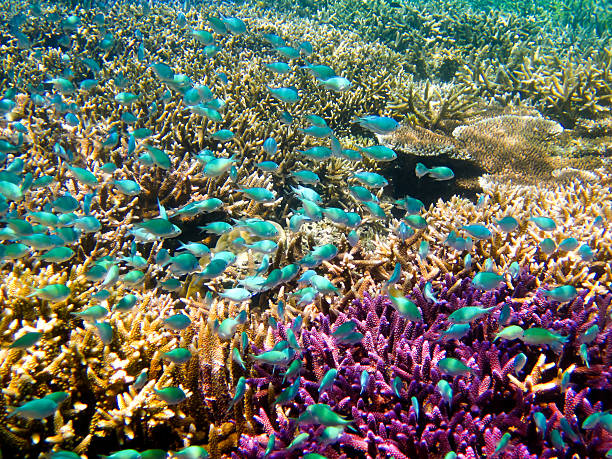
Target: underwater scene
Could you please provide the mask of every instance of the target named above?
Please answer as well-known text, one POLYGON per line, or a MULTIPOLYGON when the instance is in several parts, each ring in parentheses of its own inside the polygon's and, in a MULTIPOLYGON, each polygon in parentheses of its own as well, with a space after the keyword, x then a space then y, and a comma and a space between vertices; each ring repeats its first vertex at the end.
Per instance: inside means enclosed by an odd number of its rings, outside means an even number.
POLYGON ((244 1, 158 0, 1 0, 0 15, 0 458, 231 459, 329 458, 460 459, 612 458, 612 2, 589 0, 248 0, 244 1))

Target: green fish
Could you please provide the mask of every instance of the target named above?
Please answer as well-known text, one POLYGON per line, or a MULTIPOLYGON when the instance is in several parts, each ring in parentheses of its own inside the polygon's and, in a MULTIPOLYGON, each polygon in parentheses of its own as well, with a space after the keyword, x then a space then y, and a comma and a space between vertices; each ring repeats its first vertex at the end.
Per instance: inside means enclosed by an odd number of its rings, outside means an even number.
POLYGON ((516 230, 519 226, 519 222, 515 218, 511 216, 506 216, 496 221, 496 223, 500 230, 506 233, 509 233, 516 230))
POLYGON ((270 63, 267 63, 263 65, 269 70, 275 73, 280 74, 287 74, 291 72, 291 66, 286 63, 282 62, 274 62, 270 63))
POLYGON ((59 302, 63 301, 69 297, 71 293, 71 289, 63 284, 50 284, 42 288, 35 288, 33 292, 27 296, 30 297, 35 296, 41 299, 46 300, 54 302, 59 302))
POLYGON ((74 313, 73 314, 81 318, 92 322, 100 320, 108 315, 109 311, 104 307, 100 305, 91 306, 83 311, 74 313))
POLYGON ((129 105, 136 101, 140 98, 140 95, 137 95, 130 92, 119 92, 115 97, 115 101, 119 102, 121 104, 125 105, 129 105))
POLYGON ((458 340, 467 335, 471 329, 471 325, 468 323, 464 324, 459 323, 453 324, 445 331, 441 335, 439 339, 445 341, 454 339, 458 340))
POLYGON ((471 236, 479 240, 488 239, 492 237, 492 233, 486 226, 479 224, 473 224, 469 225, 461 226, 461 229, 467 232, 471 236))
POLYGON ((343 77, 338 76, 334 76, 323 80, 319 80, 319 85, 327 89, 331 90, 335 92, 343 92, 349 89, 353 84, 347 79, 343 77))
POLYGON ((183 390, 180 387, 170 386, 160 389, 154 389, 157 396, 163 401, 169 405, 175 405, 180 403, 186 400, 187 396, 183 390))
POLYGON ((550 290, 540 289, 538 291, 546 297, 562 303, 566 302, 571 301, 577 297, 578 295, 576 288, 570 285, 563 285, 550 290))
POLYGON ((362 185, 367 186, 374 188, 382 188, 388 185, 389 183, 384 177, 379 174, 373 172, 369 172, 358 172, 353 175, 362 185))
POLYGON ((275 400, 274 405, 281 405, 281 406, 290 402, 297 396, 299 392, 300 382, 300 378, 296 378, 294 382, 290 386, 283 390, 275 400))
POLYGON ((326 426, 344 426, 353 422, 346 419, 333 412, 330 406, 326 404, 314 404, 306 407, 305 411, 298 419, 299 424, 303 425, 306 424, 320 424, 326 426))
POLYGON ((318 393, 320 394, 333 386, 338 373, 337 369, 332 368, 327 371, 321 380, 319 386, 318 393))
POLYGON ((523 330, 520 326, 516 325, 511 325, 506 327, 497 333, 493 341, 497 340, 498 338, 502 338, 508 340, 513 340, 518 338, 520 339, 523 335, 523 330))
POLYGON ((548 217, 537 216, 529 218, 529 221, 533 222, 540 230, 548 232, 556 230, 556 222, 552 219, 548 217))
POLYGON ((144 230, 154 236, 164 238, 172 238, 177 236, 181 234, 181 230, 175 225, 163 218, 155 218, 135 225, 136 228, 144 230))
POLYGON ((538 246, 543 253, 547 255, 550 255, 555 252, 556 248, 556 243, 550 238, 545 238, 540 242, 538 246))
POLYGON ((311 286, 317 290, 316 291, 324 295, 333 295, 339 293, 339 289, 330 281, 325 277, 318 275, 313 275, 310 279, 311 286))
POLYGON ((449 406, 450 407, 452 401, 453 393, 452 389, 450 385, 446 380, 442 379, 437 383, 437 385, 436 386, 441 395, 443 399, 449 406))
POLYGON ((524 343, 534 345, 547 345, 555 349, 559 349, 569 340, 569 336, 563 336, 552 332, 546 329, 537 327, 533 327, 525 330, 521 339, 524 343))
POLYGON ((363 147, 359 147, 359 150, 366 156, 371 159, 379 161, 392 161, 397 158, 397 154, 391 149, 385 146, 381 145, 373 145, 375 146, 363 147))
POLYGON ((411 228, 414 230, 422 230, 427 228, 428 224, 427 222, 422 216, 418 215, 406 215, 404 218, 405 223, 411 228))
POLYGON ((88 186, 92 187, 96 187, 99 183, 98 179, 92 172, 86 169, 77 167, 73 167, 69 165, 65 167, 67 167, 75 178, 81 183, 88 186))
POLYGON ((188 349, 184 348, 176 348, 172 350, 164 353, 163 352, 162 357, 167 360, 173 363, 178 364, 183 364, 188 362, 192 358, 192 353, 188 349))
POLYGON ((131 449, 126 449, 124 450, 118 451, 108 456, 104 455, 99 456, 105 459, 141 459, 141 455, 138 451, 131 449))
POLYGON ((205 459, 209 457, 209 454, 206 449, 200 446, 189 446, 171 454, 171 457, 177 459, 183 458, 186 459, 205 459))
POLYGON ((191 319, 186 315, 181 313, 177 313, 163 320, 164 325, 169 328, 176 331, 180 331, 188 328, 191 324, 191 319))
POLYGON ((273 88, 266 86, 271 96, 280 101, 286 103, 290 104, 294 104, 299 101, 300 97, 297 90, 292 87, 287 87, 273 88))
POLYGON ((492 290, 498 287, 500 284, 505 283, 505 278, 502 276, 493 272, 485 271, 476 274, 472 281, 472 285, 479 289, 486 290, 492 290))
POLYGON ((13 410, 6 418, 8 419, 16 415, 26 419, 35 420, 41 420, 54 414, 58 408, 58 404, 52 400, 46 397, 44 398, 36 399, 29 401, 13 410))
POLYGON ((259 187, 255 187, 253 188, 241 188, 239 191, 247 195, 251 199, 258 202, 265 203, 269 203, 273 202, 276 198, 276 194, 268 189, 259 187))
POLYGON ((466 365, 461 361, 457 359, 453 358, 442 358, 437 364, 437 365, 443 373, 454 377, 459 376, 466 376, 474 372, 474 370, 466 365))
POLYGON ((286 449, 287 451, 291 451, 301 446, 307 441, 309 437, 309 433, 301 433, 297 435, 287 447, 286 449))
POLYGON ((509 445, 509 442, 511 438, 511 434, 507 432, 503 434, 503 435, 499 441, 494 451, 494 455, 500 453, 506 449, 509 445))
POLYGON ((25 349, 32 346, 36 344, 42 336, 42 333, 38 332, 26 332, 26 333, 14 341, 9 347, 9 349, 25 349))
POLYGON ((218 335, 221 340, 226 341, 231 339, 235 334, 237 327, 245 323, 247 319, 247 314, 246 310, 242 310, 235 318, 228 318, 224 320, 218 325, 215 328, 218 335))
POLYGON ((169 155, 162 150, 150 146, 146 146, 150 156, 155 165, 156 165, 162 169, 166 170, 170 169, 171 165, 171 160, 169 155))
POLYGON ((67 247, 62 246, 51 249, 38 257, 40 260, 48 262, 57 263, 62 263, 68 260, 74 256, 75 252, 71 249, 67 247))
POLYGON ((389 293, 389 297, 395 310, 403 317, 408 320, 412 321, 421 322, 423 319, 422 314, 420 310, 414 302, 403 296, 403 294, 397 289, 393 287, 389 287, 388 291, 389 293))
POLYGON ((495 307, 483 308, 475 306, 466 306, 458 309, 449 315, 447 319, 449 322, 456 323, 469 323, 485 315, 490 313, 495 307))
POLYGON ((103 344, 107 345, 111 343, 113 339, 113 330, 111 326, 108 322, 96 322, 93 324, 96 330, 96 333, 102 342, 103 344))
POLYGON ((253 355, 252 358, 260 362, 270 364, 276 366, 286 366, 290 359, 287 353, 282 351, 272 350, 261 353, 262 354, 257 355, 253 355))
POLYGON ((354 122, 359 124, 363 128, 368 130, 375 134, 383 135, 387 135, 392 133, 399 127, 399 123, 392 118, 384 116, 368 115, 370 116, 358 117, 354 122))
POLYGON ((596 324, 588 328, 584 333, 583 333, 578 336, 578 341, 581 343, 586 344, 590 344, 596 339, 598 334, 600 330, 598 325, 596 324))

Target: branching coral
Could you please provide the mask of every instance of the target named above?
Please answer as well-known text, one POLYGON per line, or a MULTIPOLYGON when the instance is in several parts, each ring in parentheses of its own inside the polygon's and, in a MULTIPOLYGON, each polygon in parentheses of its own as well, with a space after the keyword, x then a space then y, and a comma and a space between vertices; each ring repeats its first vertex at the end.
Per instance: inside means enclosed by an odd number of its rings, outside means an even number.
MULTIPOLYGON (((257 365, 257 377, 247 380, 255 392, 254 403, 259 407, 257 419, 262 435, 256 437, 242 436, 238 457, 257 457, 265 449, 268 436, 275 434, 276 440, 273 451, 284 449, 301 433, 308 435, 301 448, 305 452, 317 452, 327 456, 367 454, 373 456, 389 454, 395 457, 423 457, 455 451, 464 456, 488 454, 497 447, 502 432, 511 432, 510 450, 522 457, 549 457, 556 448, 548 436, 537 437, 533 415, 539 409, 551 422, 550 431, 557 429, 564 409, 566 419, 579 436, 571 439, 564 435, 571 448, 584 454, 602 454, 606 447, 593 431, 579 429, 580 422, 602 405, 599 392, 591 393, 595 400, 587 401, 586 390, 577 395, 573 388, 562 388, 560 368, 578 365, 575 374, 587 369, 575 354, 580 342, 579 334, 602 317, 610 302, 609 294, 586 298, 587 290, 569 304, 550 303, 539 294, 533 297, 535 279, 524 271, 511 287, 484 293, 474 290, 468 279, 460 280, 448 276, 440 283, 437 303, 424 299, 424 280, 409 295, 422 310, 424 323, 405 321, 384 296, 365 296, 341 308, 336 319, 321 315, 311 328, 299 331, 301 347, 295 357, 303 362, 301 373, 296 376, 300 387, 294 400, 277 407, 270 406, 272 400, 294 383, 292 378, 284 378, 264 365, 257 365), (552 351, 510 340, 492 341, 496 333, 510 323, 524 327, 548 327, 571 339, 560 356, 552 351), (295 418, 313 403, 328 404, 335 413, 352 421, 333 441, 323 441, 323 425, 337 425, 332 422, 296 422, 295 418), (466 305, 493 307, 495 312, 473 322, 466 334, 458 339, 444 338, 442 332, 450 325, 449 314, 466 305), (442 359, 453 356, 471 367, 471 375, 449 377, 439 365, 442 359), (357 344, 344 344, 338 328, 350 321, 354 322, 363 340, 357 344), (324 376, 329 369, 338 370, 333 385, 322 391, 318 390, 324 376), (527 364, 522 371, 513 360, 521 352, 527 355, 527 364), (498 316, 504 307, 510 307, 510 319, 502 324, 498 316), (452 399, 443 400, 448 394, 440 389, 442 380, 448 381, 452 399), (557 363, 544 364, 548 357, 557 363), (526 383, 519 383, 517 378, 525 378, 526 383)), ((609 357, 599 353, 600 340, 609 340, 609 320, 605 317, 599 325, 602 331, 588 347, 592 366, 598 367, 609 357)), ((611 390, 612 374, 603 368, 596 385, 605 391, 611 390)), ((287 338, 290 326, 280 323, 274 333, 276 344, 287 338)))

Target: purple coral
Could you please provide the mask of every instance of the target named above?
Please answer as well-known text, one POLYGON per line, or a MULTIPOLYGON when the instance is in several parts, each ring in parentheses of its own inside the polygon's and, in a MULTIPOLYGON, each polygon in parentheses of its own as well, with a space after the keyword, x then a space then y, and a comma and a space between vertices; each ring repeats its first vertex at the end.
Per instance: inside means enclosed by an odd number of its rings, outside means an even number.
MULTIPOLYGON (((286 457, 292 454, 284 450, 299 433, 309 434, 299 450, 319 453, 329 457, 433 457, 455 451, 461 458, 492 456, 504 432, 511 432, 510 444, 498 456, 510 458, 551 457, 559 454, 551 440, 551 432, 558 429, 569 451, 591 457, 602 456, 612 443, 610 435, 599 427, 592 430, 581 429, 581 422, 590 414, 603 409, 612 387, 610 330, 606 313, 612 294, 587 297, 586 290, 570 303, 561 304, 548 300, 536 292, 536 279, 523 271, 512 289, 504 287, 486 293, 475 289, 469 279, 458 280, 449 275, 439 284, 438 303, 428 302, 423 296, 424 280, 408 295, 421 309, 424 321, 420 323, 407 321, 398 314, 387 297, 364 295, 335 318, 321 314, 310 328, 299 331, 302 352, 295 355, 303 361, 299 392, 296 398, 280 410, 269 402, 293 381, 283 381, 283 371, 274 371, 268 366, 256 366, 257 376, 248 380, 256 395, 254 402, 259 411, 257 418, 263 434, 255 437, 243 434, 239 444, 239 457, 262 457, 269 435, 276 433, 276 445, 270 457, 286 457), (492 340, 499 330, 510 323, 524 327, 544 327, 569 338, 560 355, 551 349, 527 345, 519 340, 492 340), (328 404, 336 413, 354 421, 337 440, 325 444, 319 441, 324 426, 298 424, 297 417, 313 403, 328 404), (449 327, 448 315, 463 306, 495 307, 492 313, 472 323, 469 333, 459 340, 440 341, 440 334, 449 327), (457 358, 474 370, 472 376, 445 377, 436 364, 444 357, 457 358), (578 356, 579 335, 596 322, 602 331, 588 346, 590 370, 578 356), (343 344, 331 334, 347 321, 354 321, 363 338, 359 344, 343 344), (339 370, 332 388, 318 394, 319 383, 330 367, 339 370), (453 395, 450 404, 445 402, 437 385, 442 378, 449 382, 453 395), (535 412, 543 413, 549 426, 545 433, 538 432, 534 422, 535 412), (520 353, 527 355, 527 365, 515 375, 514 358, 520 353), (566 369, 573 364, 577 365, 569 380, 562 383, 559 368, 566 369), (497 323, 503 306, 510 307, 510 318, 503 324, 497 323), (537 366, 541 355, 558 365, 537 366), (368 385, 362 389, 361 376, 365 369, 369 375, 368 385), (418 414, 410 401, 413 396, 418 402, 418 414)), ((276 343, 287 339, 287 327, 280 323, 275 331, 276 343)))

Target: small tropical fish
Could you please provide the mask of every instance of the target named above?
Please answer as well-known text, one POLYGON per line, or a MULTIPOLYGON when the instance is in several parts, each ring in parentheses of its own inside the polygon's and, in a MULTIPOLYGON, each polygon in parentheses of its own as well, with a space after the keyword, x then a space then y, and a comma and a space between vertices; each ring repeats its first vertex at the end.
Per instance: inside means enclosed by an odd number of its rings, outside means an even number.
POLYGON ((191 319, 187 315, 180 313, 170 316, 162 321, 167 327, 177 331, 180 331, 185 329, 191 325, 191 319))
POLYGON ((457 376, 466 376, 471 373, 474 373, 474 370, 466 365, 461 361, 454 358, 448 358, 448 357, 440 360, 437 365, 443 373, 447 374, 454 377, 457 376))
POLYGON ((311 75, 320 80, 324 80, 335 76, 334 70, 330 67, 326 65, 320 65, 310 64, 312 65, 307 65, 300 68, 307 70, 311 75))
POLYGON ((368 147, 359 147, 360 151, 366 156, 371 159, 379 161, 392 161, 397 158, 397 154, 391 149, 385 146, 381 145, 376 145, 368 147))
POLYGON ((427 228, 428 224, 426 220, 420 215, 406 215, 404 218, 404 222, 411 228, 414 230, 422 230, 426 228, 427 228))
POLYGON ((472 284, 477 288, 484 290, 492 290, 498 287, 500 284, 505 283, 504 277, 500 275, 493 272, 484 271, 476 274, 472 280, 472 284))
POLYGON ((548 232, 556 230, 556 222, 552 219, 548 217, 537 216, 529 218, 529 221, 533 222, 540 230, 548 232))
POLYGON ((365 369, 361 372, 360 379, 360 396, 368 387, 370 379, 370 375, 368 371, 365 369))
POLYGON ((103 344, 107 345, 111 343, 113 339, 113 330, 111 326, 108 322, 94 322, 93 324, 96 331, 97 336, 99 337, 103 344))
POLYGON ((298 434, 287 447, 286 449, 287 451, 291 451, 297 448, 302 446, 307 439, 308 441, 309 435, 310 434, 302 432, 304 433, 302 433, 298 434))
POLYGON ((175 405, 180 403, 185 400, 186 400, 187 396, 183 390, 179 387, 170 386, 160 389, 154 389, 154 391, 159 398, 163 401, 169 405, 175 405))
POLYGON ((290 359, 289 355, 285 352, 276 350, 272 350, 270 351, 266 351, 258 355, 253 355, 252 358, 260 362, 269 364, 275 366, 280 366, 285 367, 290 359))
POLYGON ((69 297, 71 293, 71 289, 63 284, 50 284, 42 288, 35 288, 33 292, 27 296, 30 297, 35 296, 41 299, 50 301, 55 302, 59 302, 63 301, 69 297))
MULTIPOLYGON (((251 298, 252 294, 249 290, 242 288, 233 288, 231 289, 227 289, 219 293, 220 297, 228 299, 234 302, 242 302, 247 300, 251 298)), ((245 313, 246 315, 246 310, 245 313)))
POLYGON ((465 231, 469 234, 476 239, 480 240, 484 239, 488 239, 492 237, 492 233, 486 226, 479 224, 474 224, 470 225, 465 225, 460 228, 465 231))
POLYGON ((292 87, 285 87, 273 88, 266 86, 271 96, 280 101, 286 103, 290 104, 294 104, 299 101, 300 97, 297 90, 292 87))
POLYGON ((593 261, 595 257, 595 253, 594 252, 588 244, 582 244, 578 249, 578 254, 581 258, 583 261, 588 262, 593 261))
POLYGON ((524 353, 520 353, 515 356, 515 357, 513 361, 514 369, 515 374, 518 374, 523 368, 527 362, 527 358, 525 354, 524 353))
POLYGON ((493 341, 497 340, 498 338, 502 338, 508 340, 513 340, 519 338, 521 338, 523 334, 523 330, 520 326, 516 325, 511 325, 504 328, 504 329, 497 333, 493 341))
POLYGON ((578 341, 582 344, 590 344, 596 339, 598 334, 600 330, 598 325, 596 324, 588 328, 584 333, 583 333, 578 336, 578 341))
POLYGON ((184 348, 176 348, 162 354, 162 358, 166 359, 173 363, 178 364, 183 364, 188 362, 192 358, 192 353, 188 349, 184 348))
POLYGON ((509 442, 511 438, 511 434, 509 432, 505 432, 499 441, 494 451, 494 455, 502 452, 509 446, 509 442))
POLYGON ((394 308, 400 315, 408 320, 413 321, 419 322, 423 320, 422 314, 416 304, 407 298, 398 290, 392 287, 388 289, 390 299, 394 308))
POLYGON ((590 365, 588 357, 588 350, 587 345, 584 343, 580 345, 579 350, 579 354, 581 358, 587 367, 588 368, 590 368, 590 365))
POLYGON ((556 248, 556 243, 550 238, 545 238, 540 242, 538 246, 543 253, 547 255, 550 255, 555 252, 556 248))
POLYGON ((285 373, 283 377, 283 384, 285 381, 285 379, 289 379, 294 377, 295 376, 299 375, 300 372, 302 368, 303 364, 302 360, 298 359, 296 359, 290 364, 285 373))
POLYGON ((573 237, 568 237, 570 238, 566 238, 559 243, 557 247, 559 251, 565 252, 569 252, 574 250, 579 247, 579 243, 577 239, 573 237))
POLYGON ((127 294, 120 299, 115 305, 114 309, 120 311, 129 311, 135 306, 138 301, 138 296, 131 294, 127 294))
POLYGON ((331 90, 335 92, 343 92, 349 89, 353 84, 347 79, 343 77, 337 76, 333 76, 326 79, 319 80, 319 84, 323 87, 327 89, 331 90))
POLYGON ((577 297, 578 295, 576 288, 570 285, 560 286, 549 290, 543 289, 539 289, 539 292, 543 294, 546 297, 554 300, 560 302, 564 302, 571 301, 577 297))
MULTIPOLYGON (((536 425, 537 430, 542 434, 544 435, 547 429, 547 420, 545 416, 542 412, 538 411, 533 414, 534 421, 536 425)), ((584 429, 584 424, 583 427, 584 429)))
MULTIPOLYGON (((300 378, 296 378, 294 382, 288 387, 281 392, 274 402, 274 405, 281 405, 286 404, 293 400, 297 396, 299 392, 300 382, 300 378)), ((318 392, 321 393, 321 391, 318 392)))
POLYGON ((358 118, 357 118, 355 122, 365 129, 366 129, 376 134, 385 135, 391 134, 393 132, 399 127, 399 123, 392 118, 383 116, 370 115, 358 118))
POLYGON ((453 393, 452 389, 450 385, 446 380, 442 379, 440 379, 436 386, 441 395, 444 400, 449 406, 450 407, 452 401, 453 393))
POLYGON ((319 386, 318 393, 320 394, 325 391, 332 387, 334 383, 338 373, 337 369, 333 368, 327 371, 321 380, 319 386))
POLYGON ((456 310, 448 316, 447 320, 452 323, 468 323, 473 321, 481 317, 490 313, 495 307, 484 308, 475 306, 465 306, 456 310))
POLYGON ((266 153, 272 156, 276 154, 278 147, 277 143, 275 139, 270 137, 266 139, 263 143, 263 148, 266 153))
POLYGON ((39 341, 42 336, 42 333, 35 331, 31 332, 27 332, 13 342, 9 347, 9 349, 25 349, 34 345, 39 341))
POLYGON ((418 255, 421 260, 425 260, 429 254, 430 246, 429 247, 429 242, 425 240, 423 240, 419 245, 418 251, 418 255))
POLYGON ((351 247, 355 247, 359 242, 359 237, 358 233, 354 230, 351 230, 347 235, 347 240, 348 242, 351 247))
POLYGON ((330 406, 325 404, 313 404, 306 407, 305 412, 300 415, 298 419, 299 424, 320 424, 326 426, 342 426, 350 424, 352 421, 346 419, 333 412, 330 406))
POLYGON ((524 330, 521 340, 527 344, 536 345, 548 345, 554 349, 558 349, 563 346, 564 343, 568 341, 569 337, 560 335, 543 328, 536 327, 532 327, 524 330))
MULTIPOLYGON (((207 450, 200 446, 187 446, 187 447, 173 453, 171 453, 172 458, 177 459, 183 458, 188 459, 207 459, 209 455, 207 450)), ((166 454, 164 451, 164 455, 162 459, 166 459, 166 454)), ((145 459, 143 451, 143 455, 142 459, 145 459)))
POLYGON ((465 336, 470 332, 471 326, 469 323, 463 324, 453 324, 445 331, 440 335, 440 339, 444 341, 451 340, 455 339, 458 340, 465 336))
POLYGON ((355 178, 365 186, 368 186, 374 188, 381 188, 387 186, 389 182, 382 176, 376 173, 372 172, 358 172, 354 174, 354 178, 355 178))
POLYGON ((83 319, 88 321, 93 322, 100 320, 108 315, 109 311, 104 307, 100 305, 94 305, 82 311, 74 313, 73 314, 83 319))
MULTIPOLYGON (((215 325, 215 329, 220 339, 225 341, 231 339, 234 335, 238 326, 244 324, 247 319, 247 314, 246 310, 242 310, 235 318, 228 318, 224 320, 219 324, 215 325)), ((251 293, 247 291, 250 294, 251 293)))
POLYGON ((54 414, 58 408, 58 404, 51 399, 44 397, 45 398, 35 399, 30 401, 14 409, 6 418, 8 419, 16 415, 23 418, 33 420, 41 420, 54 414))
POLYGON ((313 275, 310 279, 311 286, 317 290, 316 291, 324 295, 331 295, 339 293, 339 289, 330 281, 325 277, 318 275, 313 275))

